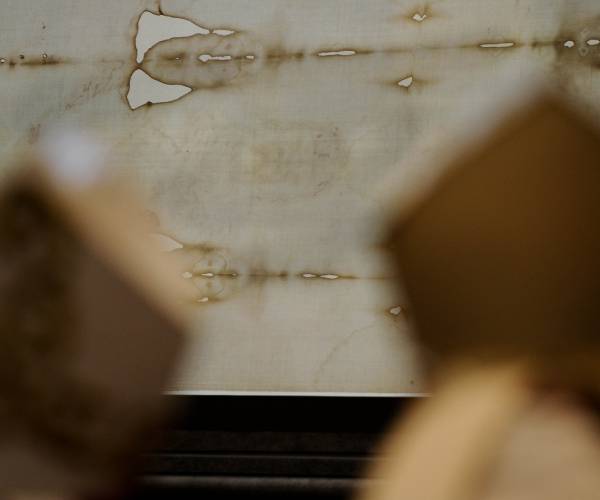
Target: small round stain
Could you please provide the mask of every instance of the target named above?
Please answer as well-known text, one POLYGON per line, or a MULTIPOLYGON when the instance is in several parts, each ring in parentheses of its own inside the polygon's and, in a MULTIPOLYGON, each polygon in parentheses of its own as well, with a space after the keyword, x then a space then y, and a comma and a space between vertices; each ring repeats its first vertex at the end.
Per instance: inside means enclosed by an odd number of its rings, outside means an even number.
POLYGON ((4 58, 0 58, 0 64, 4 64, 6 61, 6 59, 4 58))
POLYGON ((25 59, 25 56, 22 54, 20 54, 19 57, 21 60, 25 59))

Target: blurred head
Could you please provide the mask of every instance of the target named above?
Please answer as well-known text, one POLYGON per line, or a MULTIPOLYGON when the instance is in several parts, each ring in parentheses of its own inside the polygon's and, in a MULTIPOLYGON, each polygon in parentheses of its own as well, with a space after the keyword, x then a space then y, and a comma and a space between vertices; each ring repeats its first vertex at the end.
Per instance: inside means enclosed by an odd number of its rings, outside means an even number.
POLYGON ((462 359, 490 362, 511 359, 526 359, 544 379, 569 384, 600 385, 600 291, 600 135, 591 125, 551 97, 541 96, 534 102, 502 123, 486 140, 455 158, 435 185, 419 202, 394 223, 389 239, 389 245, 400 271, 420 340, 442 363, 462 359))

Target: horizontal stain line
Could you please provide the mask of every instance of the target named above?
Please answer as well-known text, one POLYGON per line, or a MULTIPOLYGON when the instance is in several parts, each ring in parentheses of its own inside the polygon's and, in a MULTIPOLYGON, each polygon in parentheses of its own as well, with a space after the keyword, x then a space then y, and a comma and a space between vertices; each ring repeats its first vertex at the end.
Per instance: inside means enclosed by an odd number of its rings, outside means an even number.
POLYGON ((129 62, 130 62, 130 58, 112 59, 59 59, 49 57, 45 59, 33 59, 17 60, 5 57, 0 57, 0 69, 3 67, 17 67, 32 68, 50 67, 66 65, 92 65, 96 66, 102 64, 106 64, 123 66, 129 62))
POLYGON ((358 276, 333 273, 327 273, 305 272, 296 274, 292 274, 285 272, 256 272, 252 273, 224 272, 213 272, 209 271, 201 272, 193 272, 186 271, 180 275, 186 279, 196 278, 211 279, 220 278, 233 279, 237 279, 245 277, 254 278, 266 278, 279 279, 290 278, 301 279, 309 281, 316 280, 322 281, 351 280, 386 280, 397 279, 392 276, 358 276))
MULTIPOLYGON (((314 53, 295 52, 289 53, 280 53, 251 56, 253 60, 262 60, 277 59, 290 61, 303 59, 307 56, 324 60, 331 59, 349 59, 347 60, 359 59, 351 56, 364 56, 382 54, 400 54, 404 53, 408 54, 423 51, 464 50, 503 48, 517 48, 528 47, 537 48, 545 46, 552 47, 563 47, 563 40, 553 40, 551 41, 532 41, 528 43, 506 42, 486 42, 471 45, 421 46, 393 47, 384 48, 364 49, 333 50, 321 51, 314 53)), ((232 60, 247 58, 249 56, 234 56, 232 60)), ((158 60, 149 56, 144 60, 150 62, 158 60)), ((160 58, 163 60, 171 60, 171 58, 160 58)))
MULTIPOLYGON (((293 53, 287 54, 283 53, 271 54, 262 57, 254 54, 235 56, 225 59, 219 56, 219 62, 230 62, 234 60, 286 59, 291 60, 302 59, 305 55, 327 59, 328 57, 353 59, 351 56, 393 53, 410 53, 422 51, 457 50, 505 48, 511 48, 530 47, 537 48, 546 46, 550 47, 555 46, 569 49, 570 45, 564 46, 564 40, 548 40, 532 41, 528 43, 504 42, 487 42, 476 45, 465 45, 393 47, 376 49, 372 49, 332 51, 321 51, 315 54, 293 53)), ((51 59, 34 61, 20 60, 4 57, 0 57, 0 67, 47 67, 66 64, 119 64, 123 65, 131 62, 132 66, 143 67, 145 63, 159 60, 175 62, 182 62, 176 58, 160 58, 146 57, 141 64, 133 63, 128 56, 121 59, 92 59, 78 60, 74 59, 64 60, 55 60, 51 59)), ((593 39, 586 44, 593 47, 600 45, 600 41, 593 39)))

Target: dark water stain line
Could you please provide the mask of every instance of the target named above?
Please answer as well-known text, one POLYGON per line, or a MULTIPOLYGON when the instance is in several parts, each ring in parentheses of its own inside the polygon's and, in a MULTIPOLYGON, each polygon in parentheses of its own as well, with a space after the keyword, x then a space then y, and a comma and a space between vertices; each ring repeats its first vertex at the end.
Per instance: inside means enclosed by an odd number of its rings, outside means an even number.
MULTIPOLYGON (((204 53, 192 59, 194 62, 198 62, 202 64, 206 64, 216 62, 236 61, 247 62, 255 59, 256 55, 251 53, 235 56, 227 54, 223 54, 217 55, 209 53, 204 53)), ((188 53, 183 52, 179 52, 175 54, 162 54, 156 58, 150 57, 145 58, 144 63, 156 61, 162 61, 174 63, 182 63, 188 60, 188 53)), ((140 67, 146 65, 140 63, 140 67)))
POLYGON ((113 59, 101 58, 93 60, 87 59, 82 59, 66 58, 48 54, 43 52, 41 55, 32 56, 26 55, 15 57, 0 57, 0 67, 5 66, 13 68, 17 67, 30 68, 41 68, 45 66, 50 67, 60 65, 76 65, 80 64, 95 65, 106 64, 123 66, 127 64, 127 60, 123 58, 113 59))
MULTIPOLYGON (((479 50, 492 53, 498 50, 509 50, 528 47, 536 48, 545 47, 556 47, 568 50, 575 45, 565 45, 565 43, 573 40, 558 39, 560 40, 536 41, 521 43, 514 41, 485 41, 475 44, 468 44, 437 46, 401 47, 393 47, 373 49, 365 48, 322 48, 310 53, 299 51, 295 52, 269 51, 262 57, 254 54, 236 56, 229 54, 210 54, 214 59, 206 62, 225 63, 234 60, 254 59, 277 60, 301 60, 307 57, 315 57, 321 60, 338 59, 350 59, 356 56, 392 53, 410 53, 422 51, 457 50, 479 50)), ((160 60, 180 62, 188 57, 186 52, 174 55, 160 56, 160 60)), ((586 45, 592 48, 596 47, 600 48, 600 39, 593 38, 587 41, 586 45)), ((151 57, 146 61, 154 61, 151 57)))
MULTIPOLYGON (((265 60, 300 60, 310 56, 325 60, 330 59, 342 59, 351 58, 355 56, 391 53, 407 53, 434 50, 469 50, 478 49, 484 51, 494 52, 494 49, 507 50, 527 47, 536 48, 551 47, 567 51, 578 46, 582 45, 591 50, 600 50, 600 38, 590 38, 579 44, 571 37, 560 38, 555 40, 536 40, 526 43, 519 43, 515 41, 483 41, 475 45, 400 47, 393 47, 376 49, 356 48, 324 48, 311 53, 299 51, 295 52, 271 51, 262 56, 265 60)), ((92 63, 91 61, 78 61, 61 58, 43 53, 39 56, 31 57, 20 54, 16 57, 0 57, 0 66, 5 65, 11 67, 19 66, 28 67, 52 66, 61 64, 92 63)), ((198 64, 217 63, 225 63, 233 61, 251 62, 262 58, 258 55, 250 53, 244 55, 216 54, 206 54, 212 57, 206 61, 198 60, 198 64)), ((161 55, 159 59, 169 62, 182 62, 187 58, 187 53, 181 52, 173 55, 161 55)), ((144 62, 153 61, 153 58, 146 58, 143 62, 134 64, 136 69, 144 67, 144 62)), ((123 60, 108 60, 104 59, 95 62, 105 63, 126 62, 123 60)))
POLYGON ((540 48, 546 48, 550 47, 557 48, 563 48, 568 49, 573 47, 576 45, 574 41, 569 39, 558 39, 556 40, 535 40, 530 42, 529 46, 535 49, 540 48), (569 43, 565 45, 567 42, 572 42, 572 45, 569 43))
POLYGON ((264 280, 269 278, 286 279, 291 275, 286 271, 281 271, 277 272, 277 271, 272 272, 266 271, 253 271, 245 274, 244 275, 254 279, 264 280))
MULTIPOLYGON (((183 277, 189 280, 193 278, 206 280, 201 282, 195 280, 194 284, 197 288, 197 297, 189 301, 194 305, 208 305, 216 303, 224 302, 232 298, 232 293, 240 292, 241 290, 225 292, 225 285, 221 285, 220 289, 214 290, 210 285, 207 290, 202 283, 211 284, 213 279, 224 278, 227 280, 233 280, 246 277, 248 278, 245 283, 246 287, 262 283, 269 279, 286 280, 290 278, 298 278, 309 280, 314 278, 305 278, 301 275, 292 275, 285 271, 281 272, 251 272, 247 273, 227 272, 210 272, 198 273, 186 272, 182 273, 183 277)), ((403 319, 405 318, 396 312, 396 307, 392 307, 386 314, 391 315, 394 320, 403 319)), ((336 279, 351 279, 355 280, 374 279, 386 279, 384 278, 372 278, 348 276, 341 276, 337 275, 336 279)), ((314 277, 318 280, 326 280, 333 279, 328 277, 334 275, 322 275, 314 277)), ((404 307, 402 311, 404 314, 404 307)))
POLYGON ((314 273, 316 272, 305 272, 293 274, 286 271, 274 272, 252 272, 244 273, 236 271, 186 271, 181 274, 186 279, 198 278, 211 279, 217 278, 236 279, 240 279, 245 277, 266 279, 269 278, 299 278, 305 280, 323 280, 327 281, 344 280, 390 280, 396 278, 383 276, 358 276, 328 272, 314 273))
POLYGON ((306 55, 306 53, 301 51, 295 52, 287 52, 279 50, 268 50, 264 56, 267 61, 294 60, 299 60, 303 59, 306 55))
MULTIPOLYGON (((308 280, 336 280, 359 279, 355 276, 351 275, 346 275, 328 272, 302 272, 296 276, 308 280)), ((366 277, 362 279, 367 279, 366 277)))
POLYGON ((28 67, 51 66, 62 64, 67 64, 75 62, 75 61, 65 59, 54 56, 51 56, 44 52, 39 55, 33 56, 25 56, 25 54, 20 54, 15 57, 0 57, 0 65, 7 65, 12 68, 16 66, 28 67))
POLYGON ((237 272, 219 272, 205 271, 201 272, 195 271, 187 271, 183 273, 182 272, 182 276, 187 279, 195 278, 213 278, 218 277, 216 278, 236 279, 241 275, 237 272))
MULTIPOLYGON (((396 279, 391 276, 358 276, 333 272, 329 272, 305 271, 294 274, 284 271, 272 271, 255 269, 245 272, 229 268, 229 264, 225 264, 225 270, 220 271, 212 270, 208 266, 204 269, 200 271, 186 271, 181 274, 185 279, 198 278, 212 279, 222 277, 228 279, 240 279, 245 277, 266 279, 269 278, 299 278, 305 280, 324 280, 328 281, 341 280, 385 280, 396 279)), ((206 255, 225 251, 224 247, 210 243, 188 243, 180 240, 165 231, 162 229, 153 233, 169 238, 179 247, 169 251, 166 253, 173 254, 186 254, 192 252, 199 252, 206 255)))

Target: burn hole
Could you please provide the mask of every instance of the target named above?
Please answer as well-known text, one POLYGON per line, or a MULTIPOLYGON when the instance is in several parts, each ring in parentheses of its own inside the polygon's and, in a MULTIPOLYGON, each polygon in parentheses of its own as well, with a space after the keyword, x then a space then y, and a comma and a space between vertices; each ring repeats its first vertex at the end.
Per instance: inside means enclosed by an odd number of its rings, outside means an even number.
POLYGON ((212 33, 221 36, 228 36, 236 33, 235 32, 234 30, 224 29, 216 29, 212 31, 212 33))
POLYGON ((149 11, 144 11, 140 16, 138 23, 138 29, 135 40, 136 56, 136 61, 138 64, 142 62, 147 51, 152 47, 162 41, 174 38, 181 38, 193 36, 198 34, 203 35, 207 35, 211 32, 205 28, 185 19, 168 16, 160 14, 155 14, 149 11))
POLYGON ((411 75, 404 78, 397 82, 397 85, 404 88, 408 88, 412 86, 414 80, 412 75, 411 75))
POLYGON ((341 50, 339 51, 323 51, 318 53, 319 58, 320 57, 342 56, 351 56, 356 55, 356 51, 352 50, 341 50))
POLYGON ((389 313, 395 316, 397 316, 401 314, 402 312, 402 307, 400 306, 396 306, 389 309, 389 313))
POLYGON ((498 43, 483 43, 479 45, 479 47, 484 48, 510 48, 515 46, 515 42, 502 42, 498 43))
POLYGON ((197 59, 204 63, 212 61, 228 61, 232 60, 232 56, 230 55, 222 55, 216 56, 209 54, 200 54, 197 59))

